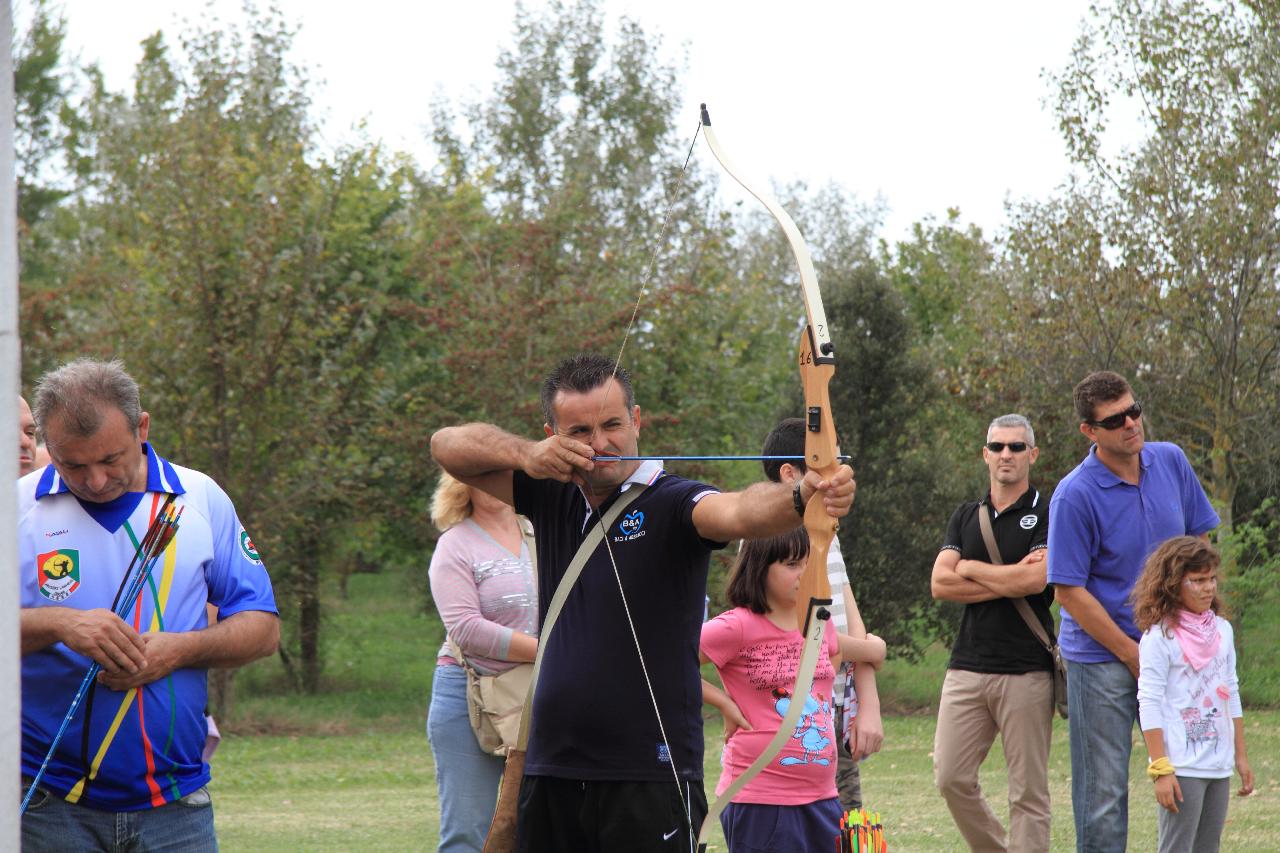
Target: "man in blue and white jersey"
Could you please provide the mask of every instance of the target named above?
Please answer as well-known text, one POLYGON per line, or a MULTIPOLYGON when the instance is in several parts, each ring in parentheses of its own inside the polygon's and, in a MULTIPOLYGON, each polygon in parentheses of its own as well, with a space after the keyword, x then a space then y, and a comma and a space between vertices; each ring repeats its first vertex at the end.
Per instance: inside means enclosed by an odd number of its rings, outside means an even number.
POLYGON ((103 667, 58 746, 22 822, 25 850, 147 849, 216 850, 208 766, 203 760, 208 667, 236 667, 274 652, 279 638, 278 616, 269 577, 227 494, 206 475, 165 460, 147 443, 150 416, 141 409, 137 385, 120 362, 75 361, 45 375, 36 387, 34 414, 52 461, 19 480, 19 550, 22 674, 22 770, 27 786, 37 773, 86 672, 94 660, 103 667), (170 494, 183 512, 177 534, 159 556, 140 596, 123 619, 115 613, 131 580, 125 573, 149 527, 170 494), (219 622, 208 625, 206 602, 219 608, 219 622))

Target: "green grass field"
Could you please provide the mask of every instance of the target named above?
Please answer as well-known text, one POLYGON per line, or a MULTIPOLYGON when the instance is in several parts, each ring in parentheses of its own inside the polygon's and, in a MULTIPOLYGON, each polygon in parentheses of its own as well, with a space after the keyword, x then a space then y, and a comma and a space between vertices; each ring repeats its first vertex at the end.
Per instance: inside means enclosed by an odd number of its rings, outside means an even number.
MULTIPOLYGON (((343 734, 229 736, 216 757, 214 791, 220 841, 226 851, 402 851, 435 849, 438 817, 431 755, 424 734, 417 727, 343 734)), ((963 849, 944 805, 931 783, 932 718, 923 716, 887 718, 885 749, 863 765, 863 785, 867 806, 881 812, 893 849, 901 851, 953 851, 963 849)), ((1233 797, 1222 850, 1270 852, 1280 848, 1280 713, 1268 711, 1247 714, 1251 759, 1258 778, 1258 793, 1246 799, 1233 797)), ((1069 793, 1070 772, 1065 724, 1058 720, 1051 755, 1054 850, 1073 850, 1069 793)), ((1131 765, 1130 849, 1152 850, 1155 840, 1155 806, 1140 746, 1131 765)), ((997 744, 983 769, 982 784, 996 813, 1007 817, 1002 755, 997 744)), ((720 727, 717 719, 707 721, 707 789, 714 787, 720 727)), ((713 840, 714 849, 725 850, 718 831, 713 840)))
MULTIPOLYGON (((305 698, 289 691, 278 660, 262 661, 240 675, 236 713, 222 723, 226 737, 214 761, 214 796, 220 842, 226 851, 410 851, 435 849, 438 819, 433 764, 423 729, 434 659, 442 635, 438 619, 414 606, 413 583, 400 574, 352 576, 349 600, 326 594, 326 671, 323 695, 305 698)), ((868 808, 882 812, 892 850, 905 851, 952 851, 965 849, 931 780, 932 710, 946 662, 946 650, 934 646, 917 665, 890 661, 880 679, 888 715, 884 750, 863 765, 863 788, 868 808)), ((1259 791, 1245 800, 1233 797, 1222 849, 1226 851, 1280 851, 1280 711, 1246 709, 1247 740, 1259 791)), ((1070 772, 1065 721, 1057 720, 1051 756, 1054 851, 1073 849, 1069 792, 1070 772)), ((1155 836, 1154 798, 1144 773, 1145 753, 1136 732, 1131 775, 1130 850, 1153 849, 1155 836)), ((1249 702, 1248 673, 1269 674, 1275 686, 1274 632, 1259 625, 1246 635, 1252 641, 1240 676, 1249 702)), ((982 784, 996 813, 1008 817, 1002 755, 998 743, 984 766, 982 784)), ((707 720, 706 786, 710 794, 717 774, 721 724, 715 715, 707 720)), ((723 852, 725 844, 717 831, 712 845, 723 852)))

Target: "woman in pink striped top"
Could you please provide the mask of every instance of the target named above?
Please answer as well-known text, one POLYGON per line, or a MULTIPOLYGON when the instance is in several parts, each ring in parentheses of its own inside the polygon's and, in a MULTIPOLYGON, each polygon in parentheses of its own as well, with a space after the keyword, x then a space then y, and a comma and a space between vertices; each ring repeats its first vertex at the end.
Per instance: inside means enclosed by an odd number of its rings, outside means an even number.
POLYGON ((449 639, 480 674, 495 674, 534 659, 537 650, 538 606, 530 543, 522 528, 523 522, 508 504, 443 474, 432 501, 432 520, 443 532, 432 557, 429 572, 432 595, 448 635, 439 651, 426 727, 435 763, 440 806, 440 851, 480 851, 494 810, 505 759, 481 751, 471 730, 467 708, 465 671, 454 656, 449 639))

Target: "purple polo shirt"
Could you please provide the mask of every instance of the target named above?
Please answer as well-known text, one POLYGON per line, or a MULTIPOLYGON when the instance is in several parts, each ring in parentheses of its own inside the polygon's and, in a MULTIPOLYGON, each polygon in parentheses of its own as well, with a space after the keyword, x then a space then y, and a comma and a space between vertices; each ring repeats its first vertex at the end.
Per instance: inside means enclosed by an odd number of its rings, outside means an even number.
MULTIPOLYGON (((1220 521, 1182 450, 1174 443, 1148 442, 1141 452, 1139 485, 1132 485, 1120 479, 1097 458, 1094 446, 1084 460, 1058 484, 1050 504, 1047 579, 1049 583, 1084 587, 1095 597, 1120 628, 1135 641, 1140 637, 1128 598, 1148 556, 1164 541, 1178 535, 1199 535, 1215 528, 1220 521)), ((1064 658, 1083 663, 1115 661, 1115 656, 1085 632, 1063 608, 1059 640, 1064 658)))

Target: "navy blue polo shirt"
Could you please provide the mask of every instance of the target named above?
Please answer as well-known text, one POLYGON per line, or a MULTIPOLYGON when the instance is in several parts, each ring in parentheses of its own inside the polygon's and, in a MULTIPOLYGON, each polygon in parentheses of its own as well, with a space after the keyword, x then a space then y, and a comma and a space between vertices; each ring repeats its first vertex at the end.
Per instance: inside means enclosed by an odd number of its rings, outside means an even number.
MULTIPOLYGON (((1048 582, 1083 587, 1094 596, 1123 632, 1136 641, 1140 637, 1128 598, 1148 556, 1165 540, 1179 535, 1200 535, 1216 527, 1220 521, 1182 450, 1174 443, 1148 442, 1141 451, 1139 484, 1126 483, 1097 459, 1095 446, 1081 463, 1061 481, 1055 492, 1050 517, 1048 582)), ((1059 638, 1063 656, 1072 661, 1088 663, 1115 661, 1115 656, 1080 627, 1064 608, 1059 638)))
MULTIPOLYGON (((984 673, 1011 674, 1050 670, 1053 666, 1051 657, 1023 619, 1010 598, 1002 598, 965 604, 948 668, 984 673)), ((1017 563, 1033 550, 1046 548, 1048 536, 1049 500, 1042 499, 1036 488, 1029 488, 1014 504, 994 516, 992 522, 993 534, 1005 565, 1017 563)), ((991 559, 981 533, 978 512, 992 512, 989 495, 982 500, 964 503, 952 515, 942 550, 957 550, 961 558, 989 563, 991 559)), ((1039 593, 1025 596, 1049 636, 1054 632, 1050 606, 1053 592, 1047 587, 1039 593)))
MULTIPOLYGON (((535 696, 525 772, 531 775, 601 781, 670 781, 673 761, 680 778, 701 780, 703 767, 702 696, 698 652, 710 553, 724 545, 702 539, 691 522, 696 501, 718 490, 705 484, 673 476, 659 476, 606 532, 673 754, 667 755, 605 543, 598 544, 568 598, 546 647, 535 696)), ((591 525, 600 523, 575 485, 534 479, 518 471, 513 476, 514 509, 533 521, 537 546, 540 625, 559 582, 591 525)), ((653 464, 636 471, 643 482, 662 471, 653 464)), ((600 506, 605 513, 621 491, 600 506)))

